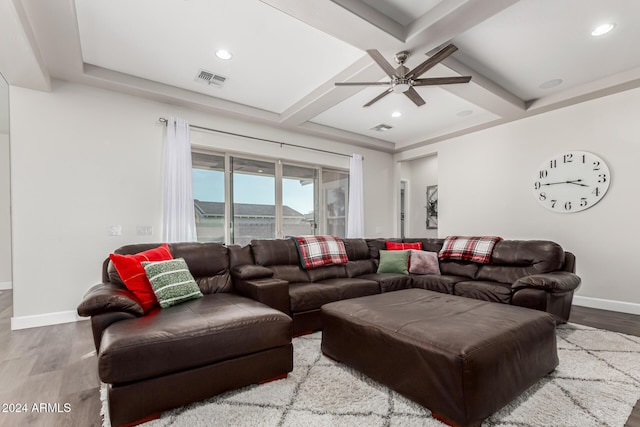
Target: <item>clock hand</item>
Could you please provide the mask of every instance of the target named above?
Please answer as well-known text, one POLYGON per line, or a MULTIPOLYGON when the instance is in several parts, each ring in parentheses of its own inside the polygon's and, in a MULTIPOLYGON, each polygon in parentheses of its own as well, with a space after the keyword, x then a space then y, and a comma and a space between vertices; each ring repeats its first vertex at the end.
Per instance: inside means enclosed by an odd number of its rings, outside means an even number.
POLYGON ((571 180, 556 182, 548 183, 544 183, 540 185, 547 186, 562 184, 572 184, 580 186, 588 187, 589 186, 581 183, 582 179, 578 179, 576 180, 571 180))

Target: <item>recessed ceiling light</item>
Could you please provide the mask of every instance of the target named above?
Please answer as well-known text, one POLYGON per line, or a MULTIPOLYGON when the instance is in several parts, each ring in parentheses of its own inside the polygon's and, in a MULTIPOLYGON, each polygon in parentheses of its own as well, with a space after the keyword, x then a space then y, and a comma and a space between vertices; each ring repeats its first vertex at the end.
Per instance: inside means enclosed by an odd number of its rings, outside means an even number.
POLYGON ((592 36, 600 36, 605 34, 609 32, 615 27, 615 23, 607 23, 600 25, 593 29, 591 33, 592 36))
POLYGON ((402 116, 402 113, 398 111, 391 113, 391 115, 392 117, 397 118, 402 116))
POLYGON ((465 110, 458 112, 456 115, 460 117, 465 117, 470 115, 474 113, 473 112, 472 110, 465 110))
POLYGON ((542 83, 542 84, 539 85, 539 88, 544 89, 549 89, 558 86, 563 83, 563 80, 561 79, 553 79, 542 83))
POLYGON ((215 55, 219 58, 224 60, 228 60, 232 58, 232 54, 228 51, 224 49, 220 49, 215 52, 215 55))

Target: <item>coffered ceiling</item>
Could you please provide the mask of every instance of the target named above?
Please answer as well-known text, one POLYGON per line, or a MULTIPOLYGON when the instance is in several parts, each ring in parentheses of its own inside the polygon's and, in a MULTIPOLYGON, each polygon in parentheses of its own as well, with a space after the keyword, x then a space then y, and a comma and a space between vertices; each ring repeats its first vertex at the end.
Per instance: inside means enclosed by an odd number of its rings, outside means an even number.
POLYGON ((15 64, 8 63, 7 54, 17 55, 15 47, 0 45, 0 70, 11 84, 47 90, 49 77, 102 87, 215 113, 243 117, 392 153, 640 85, 640 1, 630 0, 234 0, 0 0, 13 3, 18 31, 32 55, 18 55, 41 70, 32 77, 17 73, 15 64), (370 107, 361 107, 381 92, 382 88, 335 87, 333 82, 382 81, 389 79, 365 51, 377 48, 391 64, 395 53, 406 49, 412 53, 406 65, 412 68, 450 42, 460 49, 421 77, 472 75, 470 84, 415 88, 427 102, 419 108, 401 94, 391 94, 370 107), (598 37, 591 36, 592 29, 603 23, 615 23, 613 31, 598 37), (210 84, 196 77, 217 75, 223 84, 210 84), (227 49, 233 57, 227 61, 214 54, 219 49, 227 49), (385 131, 372 130, 381 123, 392 128, 385 131))

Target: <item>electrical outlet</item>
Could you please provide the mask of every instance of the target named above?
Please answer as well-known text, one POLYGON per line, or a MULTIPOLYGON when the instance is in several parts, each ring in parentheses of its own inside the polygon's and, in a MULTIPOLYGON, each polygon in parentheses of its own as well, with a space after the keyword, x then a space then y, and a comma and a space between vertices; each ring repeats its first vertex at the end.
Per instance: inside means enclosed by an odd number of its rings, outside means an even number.
POLYGON ((107 227, 107 235, 110 236, 121 236, 122 232, 122 226, 120 225, 111 225, 107 227))
POLYGON ((153 230, 152 226, 148 225, 138 225, 136 228, 136 234, 140 236, 149 236, 153 234, 153 230))

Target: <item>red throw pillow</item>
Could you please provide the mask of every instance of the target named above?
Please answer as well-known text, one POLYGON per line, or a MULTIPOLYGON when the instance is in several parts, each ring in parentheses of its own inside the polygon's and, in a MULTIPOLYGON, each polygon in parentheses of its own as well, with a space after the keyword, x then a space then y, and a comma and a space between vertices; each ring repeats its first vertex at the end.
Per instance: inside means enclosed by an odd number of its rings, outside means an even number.
POLYGON ((422 242, 409 243, 405 243, 386 241, 386 249, 389 250, 422 250, 422 242))
MULTIPOLYGON (((386 241, 386 250, 422 250, 422 242, 406 243, 394 242, 390 241, 386 241)), ((411 260, 409 257, 408 264, 408 268, 412 267, 411 266, 411 260)))
POLYGON ((137 297, 145 313, 158 304, 157 299, 146 274, 145 270, 141 264, 142 261, 164 261, 174 259, 167 244, 165 243, 159 247, 132 255, 110 254, 110 259, 119 275, 127 288, 137 297))

